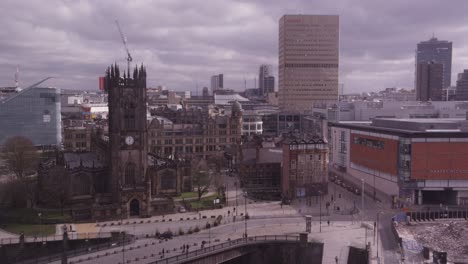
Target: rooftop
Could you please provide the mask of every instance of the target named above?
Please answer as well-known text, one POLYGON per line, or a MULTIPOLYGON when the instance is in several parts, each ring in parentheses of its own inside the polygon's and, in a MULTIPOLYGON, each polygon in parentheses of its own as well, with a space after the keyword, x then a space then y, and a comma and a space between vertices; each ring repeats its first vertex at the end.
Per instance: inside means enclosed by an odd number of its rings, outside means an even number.
POLYGON ((431 137, 443 137, 447 136, 454 137, 468 137, 468 131, 465 131, 467 120, 460 118, 377 118, 370 121, 362 122, 350 121, 330 123, 330 126, 340 127, 371 132, 377 132, 402 136, 405 135, 431 137))
POLYGON ((85 168, 100 168, 104 167, 104 166, 103 162, 99 160, 97 155, 94 153, 65 153, 64 156, 64 160, 66 165, 69 169, 73 169, 77 168, 81 166, 85 168))
POLYGON ((255 163, 281 163, 282 159, 283 153, 281 148, 261 148, 257 151, 259 151, 259 160, 256 161, 256 153, 257 149, 255 148, 248 148, 243 150, 243 162, 248 164, 255 163))

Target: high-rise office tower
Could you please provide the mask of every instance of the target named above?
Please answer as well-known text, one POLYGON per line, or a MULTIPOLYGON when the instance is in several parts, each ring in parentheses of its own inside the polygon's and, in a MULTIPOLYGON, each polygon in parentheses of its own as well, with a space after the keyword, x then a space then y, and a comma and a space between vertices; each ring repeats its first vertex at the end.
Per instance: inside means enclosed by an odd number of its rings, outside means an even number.
POLYGON ((339 58, 339 15, 284 15, 279 22, 279 105, 281 109, 288 111, 297 111, 304 112, 312 109, 314 103, 319 102, 330 102, 338 100, 338 80, 339 58))
POLYGON ((459 73, 456 85, 456 100, 461 101, 468 101, 468 69, 465 69, 463 73, 459 73))
POLYGON ((417 44, 416 59, 416 66, 421 63, 427 63, 432 61, 443 64, 443 88, 449 87, 451 84, 451 77, 452 55, 452 42, 447 41, 443 40, 439 40, 434 37, 427 41, 423 41, 417 44))
POLYGON ((416 99, 420 101, 426 101, 430 100, 435 101, 442 101, 443 80, 444 68, 442 63, 437 63, 432 61, 425 63, 418 63, 416 71, 416 99))
POLYGON ((218 90, 223 89, 223 74, 218 74, 220 75, 215 75, 211 77, 211 89, 213 93, 218 90))
POLYGON ((274 92, 274 76, 272 76, 272 66, 270 65, 261 65, 259 71, 259 84, 258 88, 260 96, 261 95, 267 95, 265 94, 270 93, 274 92))

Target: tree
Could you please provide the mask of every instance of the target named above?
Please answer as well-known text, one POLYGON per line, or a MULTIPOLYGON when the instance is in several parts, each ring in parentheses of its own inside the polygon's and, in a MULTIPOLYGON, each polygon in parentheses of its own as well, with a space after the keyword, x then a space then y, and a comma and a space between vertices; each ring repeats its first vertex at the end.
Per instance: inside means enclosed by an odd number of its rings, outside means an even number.
POLYGON ((224 188, 224 182, 220 172, 225 166, 225 161, 226 161, 223 156, 219 156, 215 155, 217 156, 211 156, 208 160, 207 162, 210 168, 213 168, 215 173, 214 172, 213 181, 217 189, 219 195, 220 194, 220 190, 224 188))
POLYGON ((14 173, 19 180, 23 179, 27 173, 35 172, 37 168, 39 160, 39 155, 33 144, 31 140, 25 137, 21 136, 15 136, 6 140, 2 150, 2 154, 3 158, 6 162, 7 168, 14 173))
POLYGON ((209 169, 205 160, 203 159, 197 160, 199 159, 194 159, 192 162, 192 181, 195 187, 198 197, 198 201, 200 201, 203 194, 207 192, 211 184, 212 179, 212 175, 209 171, 209 169))
POLYGON ((31 140, 22 136, 15 136, 6 140, 2 148, 2 158, 6 161, 6 166, 10 171, 14 173, 16 177, 11 182, 11 187, 13 207, 33 206, 35 203, 37 184, 37 178, 33 177, 26 177, 29 175, 34 174, 37 170, 39 159, 39 155, 31 140))

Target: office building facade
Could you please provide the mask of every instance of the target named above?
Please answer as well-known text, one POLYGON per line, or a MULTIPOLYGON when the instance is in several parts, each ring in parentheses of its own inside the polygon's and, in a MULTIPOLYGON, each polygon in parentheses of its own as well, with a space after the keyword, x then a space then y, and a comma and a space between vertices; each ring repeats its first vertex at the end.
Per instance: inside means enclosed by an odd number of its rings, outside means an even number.
POLYGON ((222 90, 224 88, 223 85, 223 74, 218 74, 220 75, 215 75, 211 77, 211 89, 214 94, 217 90, 222 90))
POLYGON ((344 122, 330 123, 331 150, 330 157, 330 169, 332 173, 339 176, 346 181, 358 185, 364 180, 366 194, 382 199, 390 196, 395 205, 406 206, 417 204, 437 204, 468 205, 468 166, 465 158, 468 152, 468 138, 466 128, 466 119, 420 118, 377 118, 369 122, 344 122))
POLYGON ((279 105, 282 110, 291 111, 310 111, 314 102, 329 102, 338 100, 339 44, 339 16, 335 15, 284 15, 279 22, 279 71, 278 76, 279 80, 278 84, 279 88, 279 105))
POLYGON ((423 41, 417 44, 416 59, 416 73, 418 64, 423 63, 427 63, 432 61, 443 64, 443 88, 449 87, 451 84, 451 78, 452 56, 452 42, 447 41, 443 40, 439 40, 433 36, 429 41, 423 41))
POLYGON ((28 138, 37 146, 60 146, 62 138, 61 135, 61 112, 60 91, 55 88, 51 88, 31 87, 15 94, 0 102, 0 145, 4 144, 7 139, 14 136, 22 136, 28 138))
POLYGON ((443 83, 443 64, 432 61, 430 62, 425 62, 417 64, 416 77, 416 100, 421 101, 442 101, 443 83))
POLYGON ((272 66, 270 65, 261 65, 259 69, 259 85, 258 87, 259 95, 265 95, 269 93, 273 93, 275 89, 275 79, 273 75, 272 77, 272 66))
POLYGON ((459 73, 458 76, 456 87, 456 97, 458 101, 468 101, 468 71, 466 68, 463 73, 459 73))

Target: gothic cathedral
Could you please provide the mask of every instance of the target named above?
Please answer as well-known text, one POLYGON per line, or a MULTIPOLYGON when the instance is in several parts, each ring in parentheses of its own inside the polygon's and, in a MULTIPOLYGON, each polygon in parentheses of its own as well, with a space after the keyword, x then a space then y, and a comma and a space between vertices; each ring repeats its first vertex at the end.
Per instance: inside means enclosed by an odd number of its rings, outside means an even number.
POLYGON ((108 186, 111 193, 113 201, 119 205, 117 212, 124 218, 135 216, 145 217, 150 215, 150 204, 151 198, 150 188, 151 184, 148 172, 146 102, 146 70, 142 65, 140 68, 136 67, 133 72, 133 76, 130 75, 130 70, 121 76, 118 65, 109 67, 106 73, 106 84, 108 92, 109 120, 109 164, 110 170, 108 186))

